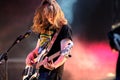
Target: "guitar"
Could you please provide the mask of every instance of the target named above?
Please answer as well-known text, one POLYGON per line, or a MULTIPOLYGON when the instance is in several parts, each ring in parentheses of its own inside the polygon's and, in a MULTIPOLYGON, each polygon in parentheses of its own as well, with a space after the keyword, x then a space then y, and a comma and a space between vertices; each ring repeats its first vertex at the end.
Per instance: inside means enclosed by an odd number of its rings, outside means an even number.
MULTIPOLYGON (((24 75, 23 76, 23 80, 38 80, 39 75, 40 75, 39 71, 40 67, 44 64, 45 59, 44 59, 47 54, 47 50, 45 49, 41 52, 42 53, 38 55, 37 59, 37 63, 33 66, 26 66, 25 69, 26 70, 24 75)), ((71 47, 72 49, 73 44, 68 44, 68 48, 67 46, 64 50, 56 52, 56 53, 52 55, 47 58, 47 61, 50 61, 59 56, 60 56, 61 51, 63 53, 67 53, 66 56, 72 57, 71 56, 70 54, 68 56, 68 52, 69 54, 70 52, 71 47)))

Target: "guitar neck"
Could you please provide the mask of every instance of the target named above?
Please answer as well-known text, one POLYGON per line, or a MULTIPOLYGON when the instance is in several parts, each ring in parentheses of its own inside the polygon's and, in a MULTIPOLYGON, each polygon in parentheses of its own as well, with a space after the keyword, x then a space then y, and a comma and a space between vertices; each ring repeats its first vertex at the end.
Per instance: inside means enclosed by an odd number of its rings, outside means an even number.
MULTIPOLYGON (((54 54, 48 57, 48 61, 50 61, 59 56, 60 55, 60 51, 59 51, 54 54)), ((36 65, 36 69, 40 69, 40 65, 41 66, 45 63, 42 61, 38 62, 36 65)))
POLYGON ((54 54, 48 57, 48 61, 52 60, 60 55, 60 51, 59 51, 54 54))

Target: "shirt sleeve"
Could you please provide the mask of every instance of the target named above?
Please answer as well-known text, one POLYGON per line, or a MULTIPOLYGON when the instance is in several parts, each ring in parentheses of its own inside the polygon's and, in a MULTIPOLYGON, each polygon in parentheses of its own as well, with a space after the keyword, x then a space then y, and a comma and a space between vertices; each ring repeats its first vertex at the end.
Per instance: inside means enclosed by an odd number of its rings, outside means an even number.
POLYGON ((66 25, 64 26, 63 26, 60 33, 62 35, 60 35, 62 39, 63 39, 67 38, 72 40, 72 30, 70 26, 66 25))

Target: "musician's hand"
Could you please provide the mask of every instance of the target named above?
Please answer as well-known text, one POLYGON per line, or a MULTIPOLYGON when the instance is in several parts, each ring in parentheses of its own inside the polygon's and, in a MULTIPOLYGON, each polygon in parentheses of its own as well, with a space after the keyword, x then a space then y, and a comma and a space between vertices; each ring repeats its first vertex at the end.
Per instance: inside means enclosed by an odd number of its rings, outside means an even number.
POLYGON ((53 60, 49 61, 47 61, 48 59, 48 57, 46 57, 43 65, 45 68, 51 70, 55 69, 55 67, 53 63, 53 60))
POLYGON ((32 65, 35 64, 35 60, 33 59, 27 58, 26 61, 27 66, 28 65, 32 65))

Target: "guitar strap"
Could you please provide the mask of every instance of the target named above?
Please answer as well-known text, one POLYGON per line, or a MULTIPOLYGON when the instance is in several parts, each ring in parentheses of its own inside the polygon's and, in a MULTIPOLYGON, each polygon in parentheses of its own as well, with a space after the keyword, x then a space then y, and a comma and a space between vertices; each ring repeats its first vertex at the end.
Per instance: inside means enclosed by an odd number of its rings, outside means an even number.
POLYGON ((49 52, 55 41, 62 28, 62 26, 54 35, 52 38, 52 39, 49 44, 46 50, 47 50, 47 54, 49 52))

